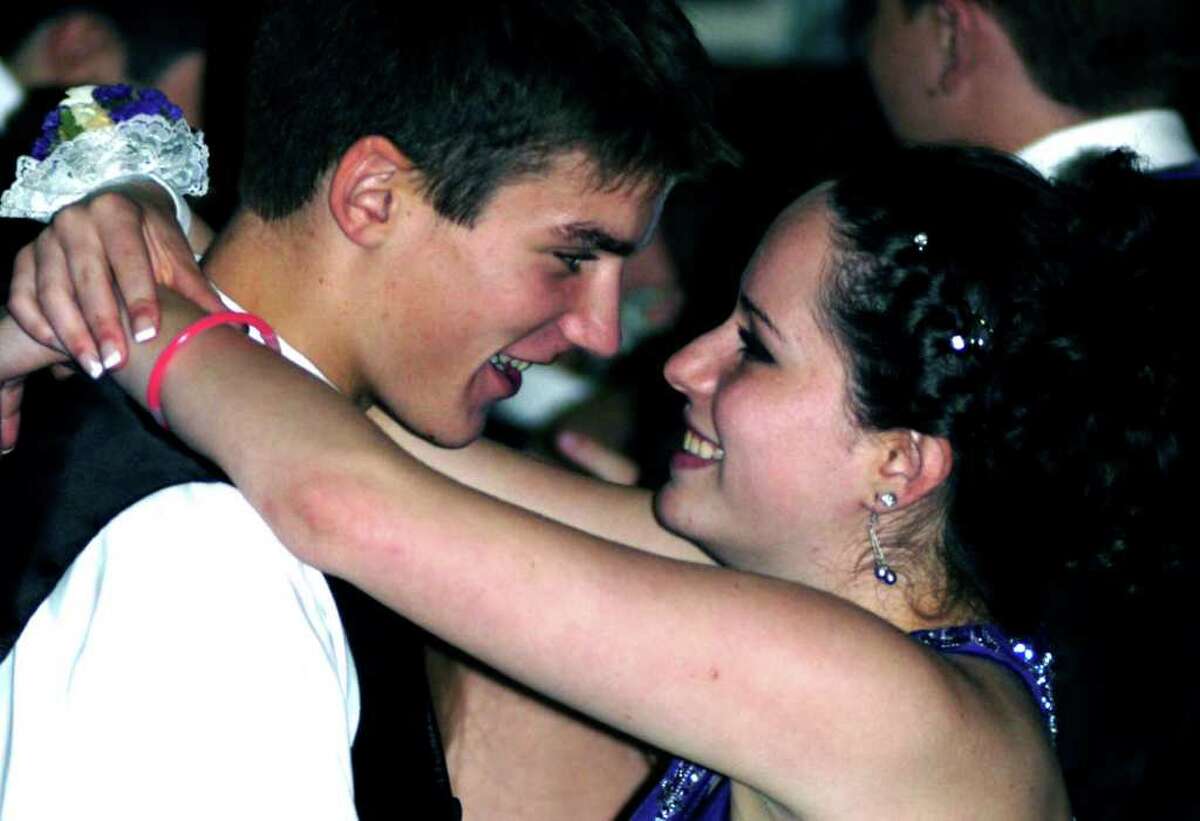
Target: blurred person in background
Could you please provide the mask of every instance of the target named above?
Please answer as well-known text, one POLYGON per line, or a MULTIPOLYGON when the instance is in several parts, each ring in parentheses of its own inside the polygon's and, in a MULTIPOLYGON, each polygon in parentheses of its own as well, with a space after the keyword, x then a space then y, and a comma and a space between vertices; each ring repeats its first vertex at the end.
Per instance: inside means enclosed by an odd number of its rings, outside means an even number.
MULTIPOLYGON (((60 89, 74 85, 130 82, 159 88, 181 108, 192 126, 202 126, 201 115, 207 32, 206 16, 200 3, 136 3, 125 0, 104 0, 87 4, 58 2, 18 5, 5 11, 3 32, 0 36, 0 126, 18 112, 28 92, 42 88, 60 89)), ((34 113, 44 113, 48 106, 40 106, 34 113)))
POLYGON ((1191 0, 1151 0, 1135 4, 1113 0, 867 0, 866 65, 885 115, 897 138, 907 142, 953 142, 982 145, 1016 154, 1045 174, 1053 176, 1084 152, 1128 148, 1141 155, 1143 171, 1162 174, 1200 174, 1199 156, 1177 106, 1196 72, 1198 51, 1195 35, 1200 9, 1191 0))

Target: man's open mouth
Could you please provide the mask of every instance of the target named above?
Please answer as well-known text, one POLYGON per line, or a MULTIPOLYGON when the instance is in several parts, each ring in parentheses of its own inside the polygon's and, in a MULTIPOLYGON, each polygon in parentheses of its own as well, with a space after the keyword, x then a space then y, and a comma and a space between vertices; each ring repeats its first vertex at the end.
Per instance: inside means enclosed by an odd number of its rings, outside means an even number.
POLYGON ((497 353, 490 358, 489 364, 508 380, 513 387, 514 393, 519 390, 522 382, 522 373, 535 363, 501 353, 497 353))

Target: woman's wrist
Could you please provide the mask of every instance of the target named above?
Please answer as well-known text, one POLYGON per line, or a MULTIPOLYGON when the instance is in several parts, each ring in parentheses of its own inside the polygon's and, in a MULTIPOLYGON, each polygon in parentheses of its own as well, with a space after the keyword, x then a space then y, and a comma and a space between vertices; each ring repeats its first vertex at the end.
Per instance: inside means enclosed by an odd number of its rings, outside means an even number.
MULTIPOLYGON (((110 372, 110 376, 143 407, 147 406, 146 396, 151 374, 159 357, 175 337, 187 326, 205 315, 204 311, 164 287, 159 287, 158 292, 161 314, 160 333, 154 338, 136 345, 130 345, 128 358, 123 368, 110 372)), ((128 341, 134 338, 127 313, 122 309, 121 319, 128 341)), ((180 370, 188 369, 185 364, 180 370)))
POLYGON ((167 371, 177 354, 204 332, 223 326, 238 326, 252 328, 259 333, 264 344, 278 352, 279 342, 273 329, 258 316, 244 312, 230 311, 221 311, 204 316, 191 323, 172 338, 156 359, 149 376, 146 391, 146 406, 156 420, 164 429, 168 427, 162 405, 162 387, 167 371))

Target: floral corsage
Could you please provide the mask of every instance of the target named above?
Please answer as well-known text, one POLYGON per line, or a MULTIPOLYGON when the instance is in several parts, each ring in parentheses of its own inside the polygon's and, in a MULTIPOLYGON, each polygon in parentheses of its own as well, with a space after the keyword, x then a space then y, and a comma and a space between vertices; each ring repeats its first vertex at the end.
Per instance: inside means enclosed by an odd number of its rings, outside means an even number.
POLYGON ((83 86, 70 89, 61 103, 44 118, 42 132, 28 156, 18 158, 16 182, 0 196, 0 216, 30 218, 48 222, 55 212, 100 188, 131 177, 150 177, 178 195, 200 196, 207 192, 208 151, 201 132, 193 132, 179 110, 160 90, 123 85, 83 86))

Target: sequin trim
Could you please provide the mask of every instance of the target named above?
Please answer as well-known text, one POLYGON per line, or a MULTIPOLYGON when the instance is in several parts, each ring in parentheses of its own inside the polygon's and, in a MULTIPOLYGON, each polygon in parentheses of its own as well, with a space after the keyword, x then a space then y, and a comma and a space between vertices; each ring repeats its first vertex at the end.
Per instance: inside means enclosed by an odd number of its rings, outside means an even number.
POLYGON ((1028 640, 1010 639, 994 624, 974 624, 911 632, 911 637, 938 652, 976 655, 992 659, 1019 674, 1028 686, 1046 723, 1051 740, 1056 740, 1058 730, 1053 687, 1053 655, 1049 652, 1038 652, 1028 640))
POLYGON ((712 772, 699 765, 678 758, 672 765, 663 779, 659 782, 658 812, 653 821, 670 821, 692 803, 696 794, 703 791, 701 782, 711 778, 712 772))

